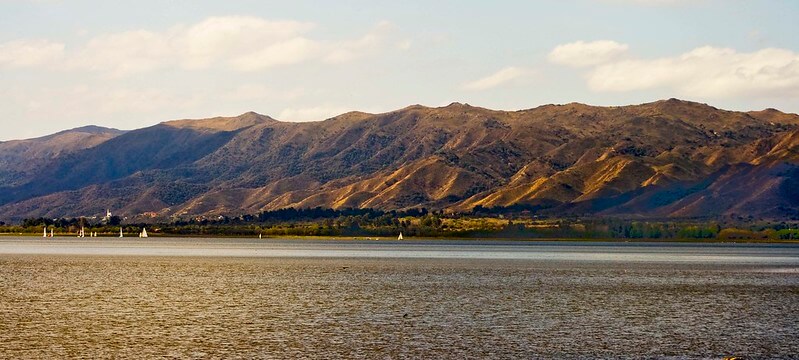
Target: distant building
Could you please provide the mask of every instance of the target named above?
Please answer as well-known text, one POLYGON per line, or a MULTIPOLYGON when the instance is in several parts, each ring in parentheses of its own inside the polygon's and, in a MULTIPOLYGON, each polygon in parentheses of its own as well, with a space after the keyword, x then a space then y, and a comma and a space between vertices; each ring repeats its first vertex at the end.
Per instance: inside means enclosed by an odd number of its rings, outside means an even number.
POLYGON ((109 208, 108 210, 107 208, 105 217, 101 220, 102 222, 108 224, 110 221, 112 217, 112 214, 109 208))

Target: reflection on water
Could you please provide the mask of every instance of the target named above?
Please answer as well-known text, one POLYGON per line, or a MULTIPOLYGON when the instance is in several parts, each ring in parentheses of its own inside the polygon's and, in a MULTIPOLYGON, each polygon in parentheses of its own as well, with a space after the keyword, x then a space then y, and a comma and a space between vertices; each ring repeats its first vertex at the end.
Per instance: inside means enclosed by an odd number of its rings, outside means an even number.
POLYGON ((156 256, 271 257, 342 257, 365 258, 428 258, 552 260, 566 261, 669 262, 710 263, 799 264, 799 244, 652 243, 567 242, 481 241, 320 241, 298 240, 199 239, 182 238, 156 239, 129 239, 101 238, 90 240, 63 238, 52 240, 33 240, 29 238, 0 238, 0 254, 117 255, 156 256))
POLYGON ((324 358, 420 358, 505 358, 658 357, 715 358, 728 355, 759 357, 790 357, 799 354, 799 275, 796 246, 725 246, 574 244, 484 244, 387 244, 385 249, 368 243, 248 242, 226 243, 213 240, 171 240, 167 242, 117 242, 100 245, 85 240, 33 254, 38 241, 0 239, 0 358, 82 357, 273 358, 319 357, 324 358), (161 256, 124 256, 152 246, 162 249, 161 256), (198 248, 210 253, 217 256, 191 257, 198 248), (237 253, 244 250, 262 251, 252 258, 237 253), (522 252, 525 257, 497 256, 491 252, 506 254, 522 252), (357 257, 339 258, 340 250, 357 257), (534 257, 536 252, 548 253, 547 257, 534 257), (596 258, 585 258, 593 253, 604 254, 596 258))

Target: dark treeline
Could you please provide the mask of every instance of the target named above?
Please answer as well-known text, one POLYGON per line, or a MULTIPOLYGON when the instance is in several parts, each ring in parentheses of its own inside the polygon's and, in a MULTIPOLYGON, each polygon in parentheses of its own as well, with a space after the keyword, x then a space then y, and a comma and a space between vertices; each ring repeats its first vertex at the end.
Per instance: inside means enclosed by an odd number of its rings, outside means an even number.
POLYGON ((553 205, 548 205, 544 204, 540 205, 518 204, 508 206, 504 206, 484 207, 480 205, 475 206, 469 214, 476 216, 491 216, 506 215, 513 216, 514 214, 531 213, 549 208, 553 205))
POLYGON ((31 227, 52 226, 56 228, 64 228, 86 226, 94 226, 105 225, 116 226, 121 224, 122 219, 117 216, 113 216, 106 221, 97 222, 87 218, 67 218, 49 219, 41 217, 39 218, 31 218, 25 219, 21 222, 21 226, 26 227, 31 227))
POLYGON ((251 223, 255 222, 262 223, 288 222, 307 221, 345 217, 361 217, 369 219, 388 216, 393 218, 414 217, 420 217, 429 214, 426 208, 404 210, 400 211, 386 211, 369 208, 365 209, 351 208, 339 209, 323 208, 319 207, 298 209, 291 207, 276 210, 264 211, 254 215, 247 214, 236 217, 219 216, 215 219, 199 218, 194 218, 187 220, 176 220, 172 222, 175 225, 212 224, 224 224, 251 223))
POLYGON ((521 206, 513 209, 504 208, 490 209, 477 207, 470 213, 446 213, 422 208, 399 211, 387 211, 372 209, 285 208, 251 215, 204 217, 145 223, 130 222, 116 217, 101 220, 85 218, 61 219, 32 218, 23 220, 19 225, 0 225, 0 233, 40 233, 45 226, 57 233, 76 233, 81 227, 103 234, 117 234, 121 227, 126 234, 134 234, 146 226, 151 235, 212 236, 332 236, 395 237, 401 232, 407 237, 506 238, 546 239, 551 238, 595 239, 732 240, 799 240, 799 223, 754 221, 737 222, 708 220, 696 221, 646 221, 605 218, 550 219, 534 215, 533 208, 521 206))

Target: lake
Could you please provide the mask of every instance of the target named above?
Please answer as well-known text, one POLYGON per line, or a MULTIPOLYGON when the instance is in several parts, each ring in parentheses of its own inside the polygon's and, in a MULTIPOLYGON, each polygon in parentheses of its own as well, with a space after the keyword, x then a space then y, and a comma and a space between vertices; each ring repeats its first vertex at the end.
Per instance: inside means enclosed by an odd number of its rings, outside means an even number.
POLYGON ((715 244, 574 242, 427 241, 330 241, 310 240, 57 238, 53 239, 5 237, 0 238, 0 358, 299 358, 717 358, 733 355, 755 358, 798 357, 799 342, 799 244, 715 244))

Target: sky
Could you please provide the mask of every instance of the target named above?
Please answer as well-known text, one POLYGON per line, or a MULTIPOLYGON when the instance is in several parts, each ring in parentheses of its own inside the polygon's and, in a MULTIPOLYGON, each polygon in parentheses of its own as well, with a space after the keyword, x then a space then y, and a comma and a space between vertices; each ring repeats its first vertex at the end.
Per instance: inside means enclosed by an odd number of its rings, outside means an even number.
POLYGON ((799 1, 690 0, 415 1, 351 0, 329 1, 207 1, 201 0, 167 1, 0 0, 0 141, 36 137, 89 124, 131 130, 174 119, 234 116, 251 110, 284 121, 322 120, 348 111, 385 112, 416 104, 441 107, 454 101, 501 110, 528 109, 544 104, 578 102, 602 106, 636 104, 675 97, 733 110, 758 110, 771 107, 791 113, 799 110, 799 1))

